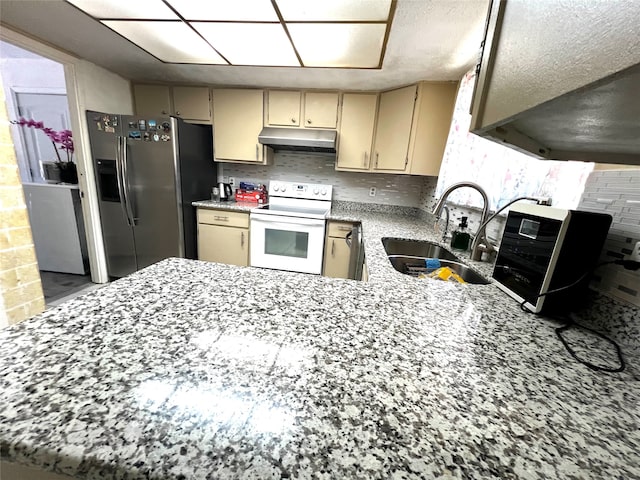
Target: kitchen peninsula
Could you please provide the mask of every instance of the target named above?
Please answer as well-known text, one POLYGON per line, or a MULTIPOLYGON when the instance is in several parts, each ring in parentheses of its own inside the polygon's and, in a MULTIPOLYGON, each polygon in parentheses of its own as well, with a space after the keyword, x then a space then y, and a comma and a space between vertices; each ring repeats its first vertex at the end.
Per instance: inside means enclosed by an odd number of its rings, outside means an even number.
MULTIPOLYGON (((239 479, 250 478, 391 479, 436 478, 511 479, 640 478, 640 390, 636 358, 628 358, 630 365, 622 374, 595 373, 572 360, 556 338, 551 321, 521 312, 517 304, 492 285, 459 285, 408 277, 391 269, 379 239, 384 236, 436 239, 430 223, 404 212, 333 212, 333 219, 362 220, 370 282, 364 282, 171 258, 0 332, 0 452, 2 460, 84 479, 239 479)), ((607 364, 615 359, 589 352, 590 360, 607 364)))

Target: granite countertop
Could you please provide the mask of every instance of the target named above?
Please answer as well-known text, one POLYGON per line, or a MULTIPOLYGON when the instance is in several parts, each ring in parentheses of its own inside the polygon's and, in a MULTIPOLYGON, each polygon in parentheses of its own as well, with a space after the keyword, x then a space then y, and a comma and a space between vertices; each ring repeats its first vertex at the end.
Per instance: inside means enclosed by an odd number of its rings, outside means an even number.
MULTIPOLYGON (((3 459, 85 479, 260 479, 283 478, 346 479, 537 479, 640 478, 640 385, 634 367, 617 374, 595 373, 570 358, 554 334, 555 322, 526 314, 494 285, 461 285, 410 278, 393 270, 384 256, 380 237, 435 238, 428 222, 404 213, 333 211, 332 218, 362 222, 370 283, 179 259, 168 259, 0 332, 0 454, 3 459)), ((591 361, 613 364, 615 360, 595 349, 585 351, 591 361)))

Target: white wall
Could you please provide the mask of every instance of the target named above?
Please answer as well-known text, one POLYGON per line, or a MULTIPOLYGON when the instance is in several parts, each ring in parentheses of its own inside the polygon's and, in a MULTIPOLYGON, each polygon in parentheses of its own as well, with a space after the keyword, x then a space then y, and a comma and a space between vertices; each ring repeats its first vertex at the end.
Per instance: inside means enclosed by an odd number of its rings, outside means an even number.
POLYGON ((79 176, 79 182, 83 198, 83 210, 92 280, 97 283, 104 283, 109 280, 106 268, 106 262, 100 222, 95 177, 86 117, 86 110, 91 110, 111 113, 132 114, 134 109, 130 82, 122 77, 92 63, 77 59, 65 66, 66 79, 72 127, 74 134, 79 176))

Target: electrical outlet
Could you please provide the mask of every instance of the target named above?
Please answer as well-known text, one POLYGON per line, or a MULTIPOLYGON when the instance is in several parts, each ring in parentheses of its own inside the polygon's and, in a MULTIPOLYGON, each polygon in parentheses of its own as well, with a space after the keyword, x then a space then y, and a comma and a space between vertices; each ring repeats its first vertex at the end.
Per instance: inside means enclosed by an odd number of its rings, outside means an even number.
POLYGON ((628 260, 631 260, 636 262, 640 262, 640 241, 636 242, 635 246, 632 252, 629 256, 628 260))
POLYGON ((229 180, 228 182, 231 186, 235 186, 235 177, 233 177, 229 176, 229 180))
POLYGON ((369 192, 369 196, 374 197, 376 196, 376 187, 371 187, 369 192))

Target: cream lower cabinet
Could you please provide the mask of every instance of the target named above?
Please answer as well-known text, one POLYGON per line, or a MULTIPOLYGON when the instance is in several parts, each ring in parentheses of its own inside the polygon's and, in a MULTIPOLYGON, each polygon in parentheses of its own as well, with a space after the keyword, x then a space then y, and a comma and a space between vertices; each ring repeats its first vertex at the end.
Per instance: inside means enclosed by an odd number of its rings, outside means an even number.
POLYGON ((350 246, 346 243, 346 236, 353 230, 353 224, 344 222, 329 222, 327 228, 327 234, 325 244, 325 249, 323 275, 325 276, 339 278, 349 278, 349 269, 351 250, 350 246))
POLYGON ((249 266, 249 213, 220 210, 206 209, 199 208, 197 212, 198 248, 198 259, 208 261, 243 266, 249 266))
POLYGON ((216 161, 245 163, 266 164, 271 161, 271 150, 258 143, 258 137, 263 127, 263 91, 251 89, 212 89, 214 137, 214 156, 216 161))

